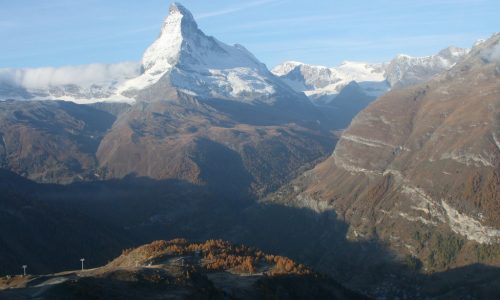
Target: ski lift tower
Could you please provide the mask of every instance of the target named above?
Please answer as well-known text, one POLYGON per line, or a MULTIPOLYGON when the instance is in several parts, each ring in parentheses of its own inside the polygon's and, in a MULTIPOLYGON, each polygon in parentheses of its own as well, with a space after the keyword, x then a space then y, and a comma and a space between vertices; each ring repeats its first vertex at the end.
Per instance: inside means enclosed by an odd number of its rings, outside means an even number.
POLYGON ((26 273, 27 265, 24 265, 22 266, 23 270, 23 276, 24 276, 28 275, 26 273))
POLYGON ((80 259, 81 263, 81 271, 84 271, 84 264, 85 258, 82 258, 80 259))

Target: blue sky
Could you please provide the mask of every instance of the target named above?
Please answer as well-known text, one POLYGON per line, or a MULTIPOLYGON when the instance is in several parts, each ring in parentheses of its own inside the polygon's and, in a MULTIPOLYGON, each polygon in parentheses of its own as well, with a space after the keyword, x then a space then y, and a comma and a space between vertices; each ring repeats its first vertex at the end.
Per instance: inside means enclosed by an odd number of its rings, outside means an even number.
MULTIPOLYGON (((372 62, 387 61, 400 52, 413 55, 430 55, 449 45, 467 47, 480 38, 486 38, 500 29, 500 1, 496 0, 343 0, 255 0, 239 1, 217 0, 185 0, 179 2, 191 10, 203 32, 229 44, 241 43, 270 67, 286 60, 296 60, 314 64, 333 66, 345 60, 356 60, 372 62)), ((56 66, 95 63, 112 63, 124 61, 139 61, 144 50, 158 35, 161 24, 167 13, 170 1, 164 0, 11 0, 0 0, 0 67, 27 67, 56 66)))

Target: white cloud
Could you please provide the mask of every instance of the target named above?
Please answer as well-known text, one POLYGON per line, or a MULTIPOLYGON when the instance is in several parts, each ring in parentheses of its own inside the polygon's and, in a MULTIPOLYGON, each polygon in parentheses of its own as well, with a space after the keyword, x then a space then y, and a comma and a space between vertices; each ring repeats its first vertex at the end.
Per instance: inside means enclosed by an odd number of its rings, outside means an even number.
POLYGON ((57 86, 61 85, 74 84, 82 86, 89 86, 93 84, 102 84, 116 82, 120 82, 130 78, 136 77, 140 72, 140 64, 137 62, 126 62, 115 64, 94 64, 75 66, 67 66, 56 68, 51 67, 26 69, 0 69, 0 83, 5 83, 23 87, 29 89, 46 88, 50 86, 57 86))
POLYGON ((490 59, 491 61, 500 62, 500 42, 496 42, 498 43, 494 46, 490 55, 490 59))

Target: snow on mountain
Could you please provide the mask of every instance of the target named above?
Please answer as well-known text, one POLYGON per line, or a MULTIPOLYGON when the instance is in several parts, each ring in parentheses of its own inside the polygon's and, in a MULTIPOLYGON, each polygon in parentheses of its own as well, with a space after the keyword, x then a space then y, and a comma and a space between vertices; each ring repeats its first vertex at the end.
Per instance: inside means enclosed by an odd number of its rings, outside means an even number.
POLYGON ((449 47, 432 56, 420 57, 414 57, 407 55, 398 55, 390 63, 374 64, 347 61, 336 67, 331 68, 323 66, 310 65, 295 61, 288 61, 273 68, 272 72, 283 79, 287 84, 295 90, 304 92, 312 100, 318 103, 331 102, 347 84, 353 81, 357 82, 366 95, 377 97, 392 88, 398 88, 422 82, 439 73, 448 70, 468 53, 469 49, 449 47))
POLYGON ((143 74, 127 82, 119 90, 125 95, 136 97, 141 91, 157 84, 162 86, 171 86, 197 96, 209 98, 218 98, 245 101, 252 101, 257 99, 265 102, 268 97, 278 92, 296 93, 287 86, 283 84, 260 62, 248 51, 241 45, 229 46, 203 33, 198 27, 191 13, 180 4, 175 3, 170 6, 169 14, 165 20, 159 37, 145 52, 142 60, 143 74))
POLYGON ((309 65, 294 61, 289 61, 273 68, 272 72, 297 91, 302 91, 313 100, 318 100, 326 96, 330 96, 329 100, 339 93, 342 89, 352 81, 355 81, 362 87, 366 94, 373 96, 377 96, 387 91, 388 87, 385 81, 383 64, 372 64, 347 61, 336 67, 331 68, 322 66, 309 65))
POLYGON ((448 70, 452 67, 469 52, 469 49, 458 48, 454 47, 448 47, 448 48, 441 50, 438 54, 424 57, 414 57, 406 55, 398 55, 387 65, 386 74, 387 80, 392 87, 404 87, 425 81, 437 74, 448 70))
POLYGON ((11 69, 7 68, 0 69, 0 100, 12 99, 25 100, 57 99, 71 101, 79 103, 88 103, 106 100, 111 100, 126 101, 127 99, 122 96, 116 95, 116 90, 118 86, 128 79, 136 77, 140 74, 140 64, 133 62, 126 62, 115 64, 95 64, 54 68, 50 67, 40 68, 11 69))

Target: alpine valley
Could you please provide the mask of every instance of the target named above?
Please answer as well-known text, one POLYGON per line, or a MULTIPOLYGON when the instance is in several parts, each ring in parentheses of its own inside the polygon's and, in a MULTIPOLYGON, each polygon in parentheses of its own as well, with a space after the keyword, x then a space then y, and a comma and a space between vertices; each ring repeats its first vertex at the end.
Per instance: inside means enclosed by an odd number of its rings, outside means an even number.
POLYGON ((427 58, 399 55, 384 63, 345 62, 335 67, 316 66, 290 60, 270 70, 242 45, 228 45, 202 32, 190 11, 178 3, 172 3, 157 39, 145 50, 141 62, 30 69, 0 69, 0 276, 19 273, 20 265, 29 265, 30 274, 49 274, 0 278, 0 299, 294 299, 436 299, 500 299, 500 33, 467 49, 449 47, 427 58), (81 256, 92 270, 62 272, 77 268, 81 256))

